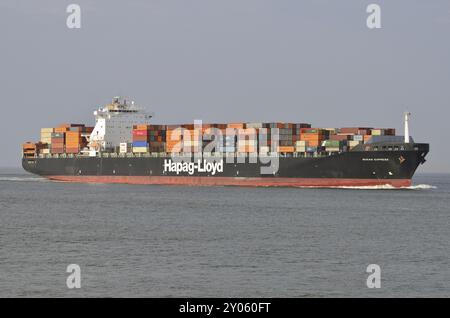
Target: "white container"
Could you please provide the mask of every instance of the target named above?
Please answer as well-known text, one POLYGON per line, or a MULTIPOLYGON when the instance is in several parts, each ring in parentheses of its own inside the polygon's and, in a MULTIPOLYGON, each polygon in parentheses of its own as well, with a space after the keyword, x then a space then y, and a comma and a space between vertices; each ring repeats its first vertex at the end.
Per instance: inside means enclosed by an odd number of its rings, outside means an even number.
POLYGON ((249 128, 262 128, 262 123, 246 123, 246 127, 249 128))
POLYGON ((120 143, 120 153, 127 153, 128 151, 128 144, 126 143, 120 143))

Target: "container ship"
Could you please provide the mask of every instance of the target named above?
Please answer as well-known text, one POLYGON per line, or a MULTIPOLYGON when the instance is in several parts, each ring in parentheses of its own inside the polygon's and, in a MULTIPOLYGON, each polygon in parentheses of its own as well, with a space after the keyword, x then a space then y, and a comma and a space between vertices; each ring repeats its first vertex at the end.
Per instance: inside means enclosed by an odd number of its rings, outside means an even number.
POLYGON ((413 142, 408 129, 409 113, 404 114, 404 136, 397 136, 393 128, 354 127, 332 128, 316 128, 307 123, 263 122, 245 122, 221 124, 206 124, 198 120, 191 124, 167 125, 152 123, 153 115, 126 98, 114 97, 112 102, 93 111, 96 121, 94 128, 81 124, 62 124, 52 128, 42 128, 40 142, 24 142, 22 164, 26 171, 52 180, 69 182, 220 186, 341 187, 356 187, 377 186, 408 187, 418 166, 424 163, 430 144, 413 142))

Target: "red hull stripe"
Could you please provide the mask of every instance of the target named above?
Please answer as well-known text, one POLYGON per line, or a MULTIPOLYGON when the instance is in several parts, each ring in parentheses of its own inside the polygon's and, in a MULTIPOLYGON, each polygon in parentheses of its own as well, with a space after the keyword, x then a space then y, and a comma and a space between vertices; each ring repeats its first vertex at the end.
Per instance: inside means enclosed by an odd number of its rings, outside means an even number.
POLYGON ((395 187, 407 187, 411 186, 411 179, 355 179, 333 178, 277 178, 273 177, 261 178, 245 178, 223 177, 199 177, 195 176, 191 177, 179 176, 48 176, 47 178, 53 180, 69 182, 90 183, 114 183, 137 184, 177 185, 210 186, 243 186, 266 187, 343 187, 347 186, 349 187, 372 186, 389 185, 395 187))

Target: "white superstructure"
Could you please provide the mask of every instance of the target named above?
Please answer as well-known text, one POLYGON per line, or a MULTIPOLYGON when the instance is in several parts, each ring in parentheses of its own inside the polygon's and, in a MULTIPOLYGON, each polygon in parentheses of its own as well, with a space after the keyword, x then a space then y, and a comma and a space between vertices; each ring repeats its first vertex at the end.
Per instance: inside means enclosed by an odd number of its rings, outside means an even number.
POLYGON ((89 144, 90 152, 93 154, 99 151, 119 147, 121 143, 132 143, 132 131, 133 125, 142 124, 148 124, 152 115, 148 113, 144 110, 136 106, 134 102, 121 97, 114 97, 112 103, 100 108, 94 112, 96 119, 96 124, 90 137, 89 144))

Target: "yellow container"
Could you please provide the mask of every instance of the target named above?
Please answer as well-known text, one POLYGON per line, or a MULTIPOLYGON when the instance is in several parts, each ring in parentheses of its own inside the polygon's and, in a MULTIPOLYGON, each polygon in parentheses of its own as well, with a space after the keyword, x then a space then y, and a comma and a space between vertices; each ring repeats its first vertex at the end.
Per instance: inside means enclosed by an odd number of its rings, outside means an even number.
POLYGON ((382 135, 381 129, 372 129, 371 135, 372 134, 374 136, 378 136, 382 135))
POLYGON ((148 147, 133 147, 133 153, 147 153, 148 151, 148 147))

